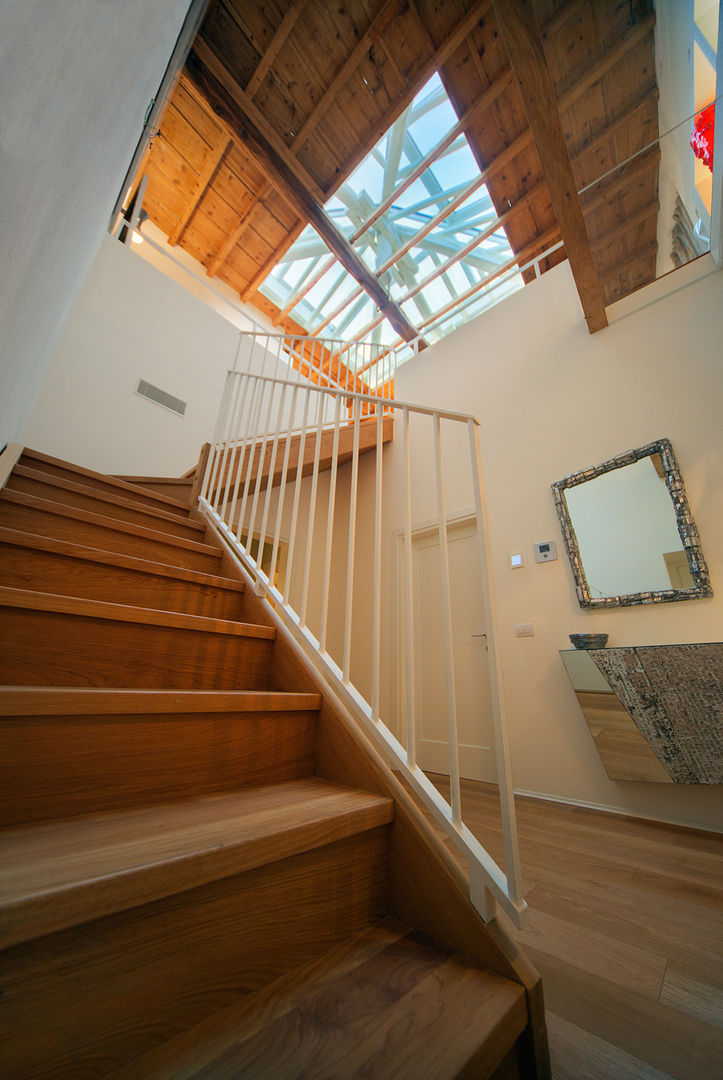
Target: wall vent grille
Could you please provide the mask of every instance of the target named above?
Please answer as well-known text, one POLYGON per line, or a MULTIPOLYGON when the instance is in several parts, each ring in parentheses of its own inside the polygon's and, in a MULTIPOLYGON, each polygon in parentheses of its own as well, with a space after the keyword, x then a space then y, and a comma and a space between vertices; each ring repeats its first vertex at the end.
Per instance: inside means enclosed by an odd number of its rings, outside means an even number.
POLYGON ((143 379, 139 379, 136 389, 136 393, 173 412, 180 416, 184 416, 187 405, 184 401, 153 385, 143 379))

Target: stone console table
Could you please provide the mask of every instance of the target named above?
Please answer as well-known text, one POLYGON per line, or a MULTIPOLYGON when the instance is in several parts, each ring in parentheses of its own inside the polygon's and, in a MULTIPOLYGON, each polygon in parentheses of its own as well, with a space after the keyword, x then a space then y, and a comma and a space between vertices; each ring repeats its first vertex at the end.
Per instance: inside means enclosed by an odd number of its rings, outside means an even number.
POLYGON ((563 649, 560 654, 609 777, 616 780, 637 780, 697 784, 723 784, 723 643, 624 647, 589 650, 563 649))

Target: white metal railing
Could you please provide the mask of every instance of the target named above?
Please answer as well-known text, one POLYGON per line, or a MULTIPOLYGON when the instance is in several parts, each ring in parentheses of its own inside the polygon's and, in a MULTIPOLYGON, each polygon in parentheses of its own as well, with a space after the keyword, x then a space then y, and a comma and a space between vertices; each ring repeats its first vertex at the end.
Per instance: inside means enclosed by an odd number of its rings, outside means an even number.
MULTIPOLYGON (((503 688, 496 661, 496 625, 493 576, 487 572, 485 511, 477 420, 472 416, 416 405, 352 388, 371 356, 348 354, 341 386, 329 361, 340 343, 316 341, 263 334, 250 341, 243 334, 237 360, 245 359, 244 370, 229 371, 199 495, 199 508, 252 577, 259 595, 265 595, 328 687, 410 785, 469 862, 471 900, 485 920, 494 917, 496 900, 519 925, 526 905, 522 895, 503 688), (484 592, 497 775, 505 853, 505 873, 463 822, 461 795, 448 536, 451 498, 458 508, 472 506, 484 592), (418 765, 419 729, 416 682, 413 541, 415 524, 432 516, 439 539, 443 648, 445 667, 450 796, 446 801, 418 765), (402 595, 403 680, 391 658, 389 611, 393 595, 402 595), (401 580, 394 579, 395 550, 390 529, 391 511, 401 523, 401 580), (404 699, 403 716, 395 716, 395 692, 404 699), (402 420, 393 445, 389 442, 394 424, 402 420)), ((370 382, 389 387, 390 362, 387 354, 374 361, 382 366, 370 382)))
POLYGON ((417 342, 401 344, 395 347, 367 341, 359 342, 280 333, 271 333, 256 330, 241 333, 234 368, 272 377, 304 378, 318 385, 334 389, 393 398, 395 370, 399 362, 417 352, 417 342))

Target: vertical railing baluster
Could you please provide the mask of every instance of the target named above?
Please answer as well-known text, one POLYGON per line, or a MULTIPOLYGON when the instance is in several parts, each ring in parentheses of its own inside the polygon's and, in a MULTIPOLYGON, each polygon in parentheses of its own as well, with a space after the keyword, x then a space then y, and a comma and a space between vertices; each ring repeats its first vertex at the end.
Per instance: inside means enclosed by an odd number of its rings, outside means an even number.
POLYGON ((373 598, 372 664, 371 714, 373 722, 378 723, 380 716, 381 641, 382 554, 382 462, 383 440, 383 407, 381 402, 375 405, 377 422, 376 430, 375 510, 374 515, 374 563, 373 598))
POLYGON ((245 433, 240 443, 236 472, 236 476, 231 503, 226 520, 227 525, 234 531, 235 513, 245 464, 247 451, 253 454, 253 437, 250 433, 256 398, 262 385, 258 377, 245 374, 241 375, 245 385, 244 397, 248 403, 248 410, 245 423, 245 433), (251 381, 250 393, 248 385, 251 381))
POLYGON ((214 478, 214 509, 218 511, 226 489, 227 479, 227 461, 233 436, 233 426, 237 403, 240 395, 239 377, 234 375, 230 401, 225 427, 225 434, 223 440, 223 450, 219 463, 219 469, 217 474, 214 478))
MULTIPOLYGON (((272 444, 265 498, 259 537, 259 568, 261 563, 266 536, 271 496, 273 491, 274 483, 273 483, 281 431, 285 403, 287 391, 287 386, 283 385, 281 389, 276 428, 272 444)), ((285 439, 288 444, 289 438, 288 431, 285 439)))
POLYGON ((293 422, 296 412, 299 388, 298 384, 293 386, 290 398, 289 416, 286 428, 286 439, 277 504, 277 508, 272 551, 269 573, 269 582, 273 586, 275 579, 283 515, 283 509, 286 493, 287 480, 292 440, 292 434, 293 422))
POLYGON ((348 683, 350 679, 351 646, 352 638, 352 617, 357 506, 361 409, 361 402, 353 399, 354 423, 349 516, 346 585, 345 620, 343 655, 343 682, 348 683))
POLYGON ((326 541, 323 576, 321 614, 319 641, 320 652, 325 652, 328 620, 329 596, 335 507, 340 427, 342 397, 337 393, 335 400, 334 432, 331 465, 329 476, 329 486, 326 541))
POLYGON ((244 531, 244 523, 252 481, 257 448, 259 452, 258 469, 262 468, 260 435, 259 430, 265 394, 268 388, 270 400, 273 393, 273 383, 269 383, 265 378, 258 380, 260 388, 257 398, 254 416, 250 428, 251 438, 248 449, 248 460, 243 488, 243 493, 238 521, 237 537, 242 546, 250 548, 250 536, 248 530, 244 531), (241 539, 245 536, 245 542, 241 539))
POLYGON ((445 676, 447 692, 448 733, 450 778, 450 801, 453 822, 458 825, 461 821, 461 803, 456 698, 449 562, 440 419, 439 413, 435 413, 433 418, 435 459, 442 594, 442 617, 445 658, 445 676))
POLYGON ((416 688, 414 625, 414 607, 412 549, 412 515, 411 460, 409 409, 405 407, 403 411, 403 445, 405 460, 406 484, 405 528, 404 539, 405 583, 405 599, 406 603, 405 618, 406 650, 405 648, 407 760, 410 767, 416 766, 416 706, 415 702, 416 688))
POLYGON ((210 502, 209 494, 213 487, 212 476, 215 480, 215 472, 220 452, 219 445, 226 418, 232 387, 235 377, 233 373, 229 370, 225 381, 211 443, 211 450, 209 454, 201 492, 201 496, 210 502))
POLYGON ((523 897, 516 816, 505 696, 497 652, 499 637, 495 584, 489 561, 489 534, 484 494, 483 477, 478 425, 474 419, 468 419, 468 430, 470 455, 483 586, 483 607, 485 615, 494 731, 497 777, 503 828, 505 863, 509 894, 513 901, 518 902, 523 897))
POLYGON ((317 396, 319 404, 311 490, 309 502, 309 513, 307 529, 307 539, 305 555, 304 572, 300 613, 300 624, 303 628, 306 624, 313 546, 313 531, 315 519, 320 459, 325 405, 325 395, 319 390, 317 396))
POLYGON ((238 376, 239 387, 232 416, 230 430, 230 452, 227 461, 224 465, 225 480, 223 489, 224 495, 219 512, 222 518, 226 521, 226 512, 234 475, 234 468, 241 466, 238 461, 241 423, 245 401, 245 394, 241 392, 241 378, 238 376))
POLYGON ((284 602, 288 601, 295 555, 297 531, 297 526, 305 448, 312 391, 309 385, 306 390, 301 430, 299 440, 299 444, 292 515, 290 530, 289 549, 287 563, 287 573, 284 594, 284 602))

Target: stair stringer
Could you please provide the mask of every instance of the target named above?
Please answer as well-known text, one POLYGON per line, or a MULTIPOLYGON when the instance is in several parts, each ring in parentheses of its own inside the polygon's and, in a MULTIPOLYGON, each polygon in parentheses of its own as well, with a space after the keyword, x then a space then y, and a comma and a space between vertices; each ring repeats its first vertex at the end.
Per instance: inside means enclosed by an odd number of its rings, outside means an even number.
POLYGON ((222 549, 221 573, 246 583, 243 602, 247 620, 275 627, 274 667, 274 689, 321 693, 322 701, 316 736, 316 774, 323 778, 390 797, 395 800, 395 816, 390 830, 389 867, 389 913, 490 970, 525 987, 528 1016, 528 1025, 518 1041, 518 1060, 521 1077, 548 1080, 551 1076, 541 976, 496 920, 485 924, 469 899, 469 878, 461 871, 413 799, 363 731, 347 713, 312 666, 270 604, 253 593, 253 579, 217 535, 213 537, 222 549))

